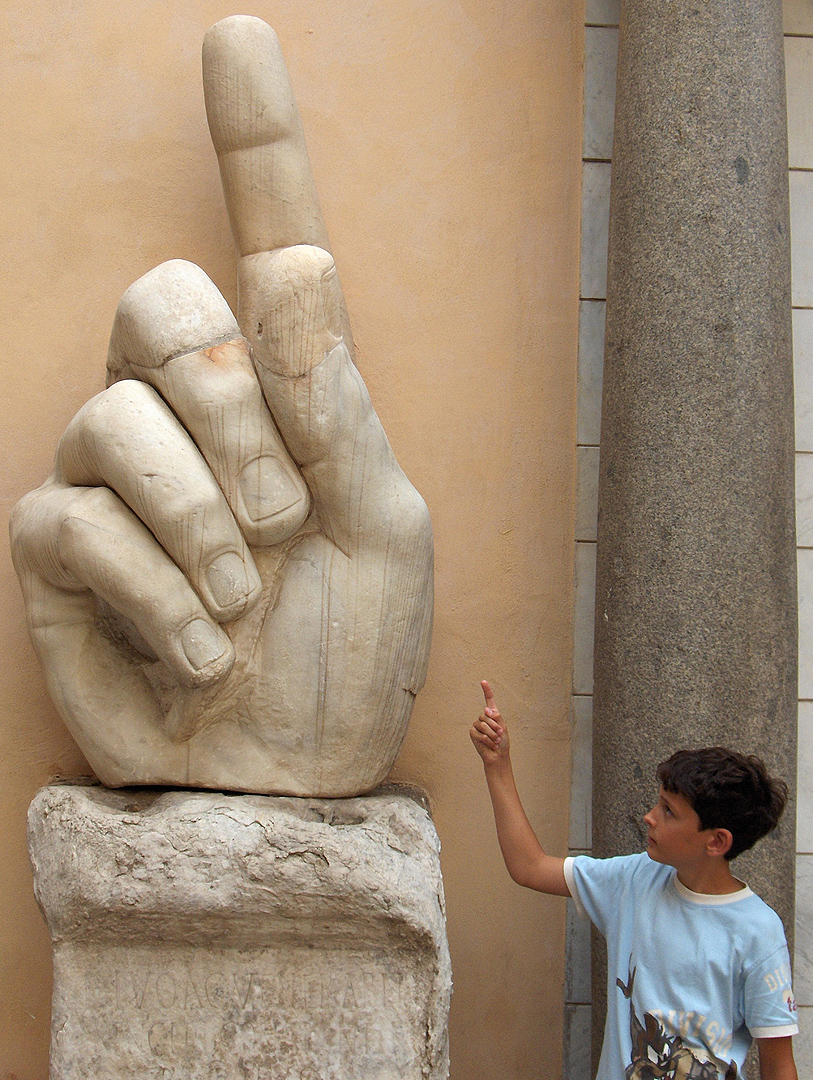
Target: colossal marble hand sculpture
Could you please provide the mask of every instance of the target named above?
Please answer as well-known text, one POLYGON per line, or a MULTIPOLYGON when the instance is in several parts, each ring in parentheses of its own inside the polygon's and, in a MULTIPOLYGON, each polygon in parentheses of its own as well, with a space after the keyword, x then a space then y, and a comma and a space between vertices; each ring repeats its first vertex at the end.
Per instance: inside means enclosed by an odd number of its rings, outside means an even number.
POLYGON ((402 741, 415 695, 424 682, 431 634, 432 540, 426 507, 399 467, 350 355, 351 343, 344 304, 317 201, 298 112, 275 34, 258 19, 238 15, 213 26, 203 44, 207 112, 240 259, 238 321, 202 269, 179 260, 159 266, 126 290, 115 317, 108 360, 108 388, 78 412, 59 444, 53 475, 18 505, 12 520, 12 551, 25 596, 32 634, 60 713, 101 780, 108 785, 161 784, 301 795, 344 796, 369 790, 387 774, 402 741))

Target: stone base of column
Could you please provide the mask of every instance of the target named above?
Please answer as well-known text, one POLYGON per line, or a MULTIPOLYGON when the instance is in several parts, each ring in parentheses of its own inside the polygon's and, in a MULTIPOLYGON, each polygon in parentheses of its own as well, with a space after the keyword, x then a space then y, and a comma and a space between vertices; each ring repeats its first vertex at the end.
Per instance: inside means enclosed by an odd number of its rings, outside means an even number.
POLYGON ((51 931, 55 959, 50 1080, 414 1080, 445 1080, 448 1074, 447 1025, 451 980, 437 834, 420 796, 398 790, 353 799, 333 800, 95 787, 50 786, 39 791, 29 811, 29 843, 37 896, 51 931))

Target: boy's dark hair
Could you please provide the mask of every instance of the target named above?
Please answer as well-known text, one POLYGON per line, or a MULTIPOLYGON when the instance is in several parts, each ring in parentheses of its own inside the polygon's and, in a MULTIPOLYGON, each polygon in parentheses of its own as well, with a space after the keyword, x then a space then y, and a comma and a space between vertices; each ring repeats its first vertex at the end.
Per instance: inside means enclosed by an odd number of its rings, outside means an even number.
POLYGON ((700 829, 724 828, 731 832, 734 842, 724 857, 729 861, 748 849, 777 826, 788 799, 788 788, 785 782, 770 776, 763 761, 754 755, 745 755, 719 746, 695 750, 680 750, 658 766, 656 776, 665 790, 685 797, 700 818, 700 829))

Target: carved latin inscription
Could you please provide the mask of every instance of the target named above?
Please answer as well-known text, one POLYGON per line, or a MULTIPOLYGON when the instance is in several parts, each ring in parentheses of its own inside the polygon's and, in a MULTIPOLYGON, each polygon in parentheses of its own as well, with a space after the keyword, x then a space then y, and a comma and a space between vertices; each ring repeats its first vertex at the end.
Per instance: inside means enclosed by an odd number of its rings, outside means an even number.
MULTIPOLYGON (((347 1080, 349 1062, 358 1075, 394 1080, 420 1068, 410 1042, 403 1037, 420 996, 420 980, 408 957, 389 950, 373 955, 344 949, 322 950, 294 947, 260 956, 229 949, 207 957, 206 965, 188 949, 163 946, 159 949, 131 948, 119 951, 116 965, 107 978, 77 985, 76 972, 88 970, 75 949, 70 950, 71 997, 84 1003, 81 1031, 86 1059, 91 1042, 93 1059, 99 1061, 99 1078, 111 1064, 117 1030, 123 1022, 128 1027, 127 1053, 133 1057, 132 1066, 155 1080, 222 1080, 238 1077, 248 1080, 347 1080)), ((73 1024, 56 1037, 69 1041, 77 1029, 73 1024)))

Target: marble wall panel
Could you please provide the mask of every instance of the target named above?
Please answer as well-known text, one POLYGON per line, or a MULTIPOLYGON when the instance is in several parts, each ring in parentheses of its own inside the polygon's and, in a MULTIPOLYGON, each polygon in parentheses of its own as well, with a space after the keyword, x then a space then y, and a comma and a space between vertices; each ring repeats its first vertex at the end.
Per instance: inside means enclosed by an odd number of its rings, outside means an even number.
POLYGON ((800 34, 813 35, 813 0, 784 0, 783 6, 784 22, 784 33, 789 34, 800 34))
POLYGON ((582 220, 580 294, 582 298, 606 299, 608 233, 611 167, 609 163, 599 162, 585 162, 583 166, 582 191, 582 220))
POLYGON ((586 0, 585 21, 587 25, 601 25, 618 26, 620 19, 621 0, 586 0))
POLYGON ((800 1070, 803 1070, 805 1063, 813 1062, 813 1007, 798 1006, 797 1017, 800 1031, 793 1041, 795 1059, 800 1078, 806 1074, 800 1070))
POLYGON ((799 604, 799 697, 806 700, 813 700, 813 549, 798 549, 797 556, 799 604))
POLYGON ((791 168, 813 168, 813 89, 813 38, 793 37, 785 39, 785 52, 788 118, 789 164, 791 168))
POLYGON ((570 819, 568 845, 571 850, 590 850, 592 842, 592 696, 573 696, 573 705, 571 735, 571 774, 570 819))
POLYGON ((794 351, 796 446, 797 451, 813 452, 813 310, 798 309, 793 311, 793 331, 794 351))
POLYGON ((576 539, 580 541, 596 541, 597 523, 599 453, 598 447, 588 446, 580 446, 577 450, 577 491, 576 514, 576 539))
POLYGON ((798 1003, 802 1005, 813 1005, 813 855, 799 854, 796 861, 797 887, 794 988, 798 1003))
POLYGON ((813 454, 807 453, 796 453, 796 502, 797 546, 802 547, 813 547, 813 454))
MULTIPOLYGON (((593 653, 594 631, 596 547, 594 543, 576 542, 575 574, 574 649, 573 693, 578 694, 592 694, 593 684, 593 653)), ((813 631, 813 612, 811 622, 813 631)))
POLYGON ((585 72, 583 154, 584 158, 609 160, 612 153, 613 127, 615 103, 615 89, 618 46, 618 29, 604 27, 587 27, 585 31, 585 72))
MULTIPOLYGON (((577 442, 581 445, 598 445, 600 437, 603 360, 606 303, 602 301, 581 301, 580 306, 578 377, 577 442)), ((813 401, 811 401, 811 423, 813 426, 813 401)))
MULTIPOLYGON (((813 702, 801 701, 799 704, 797 792, 797 852, 813 856, 813 702)), ((813 926, 809 930, 813 934, 813 926)))
POLYGON ((813 172, 791 171, 789 176, 790 188, 791 233, 792 249, 792 301, 794 306, 803 307, 813 307, 813 172))

